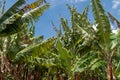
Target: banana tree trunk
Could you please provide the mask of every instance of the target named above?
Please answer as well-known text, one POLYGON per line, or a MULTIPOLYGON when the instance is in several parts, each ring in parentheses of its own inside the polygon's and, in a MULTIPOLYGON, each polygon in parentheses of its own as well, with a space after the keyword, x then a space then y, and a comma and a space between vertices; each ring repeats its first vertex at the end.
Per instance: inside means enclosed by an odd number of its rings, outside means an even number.
POLYGON ((113 77, 112 65, 112 61, 110 60, 108 60, 107 65, 107 79, 110 80, 114 80, 113 77))

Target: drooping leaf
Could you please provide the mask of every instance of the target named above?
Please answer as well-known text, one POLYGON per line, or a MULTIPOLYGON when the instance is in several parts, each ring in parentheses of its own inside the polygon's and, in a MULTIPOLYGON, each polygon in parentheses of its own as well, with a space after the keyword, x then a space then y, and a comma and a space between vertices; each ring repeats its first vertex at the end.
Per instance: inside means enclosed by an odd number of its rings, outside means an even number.
POLYGON ((7 10, 7 13, 6 11, 2 17, 1 15, 0 21, 0 25, 7 19, 12 16, 12 15, 17 13, 18 11, 19 13, 20 8, 24 3, 25 5, 26 0, 18 0, 14 5, 7 10))
POLYGON ((0 20, 0 35, 3 36, 10 35, 20 31, 25 27, 29 25, 28 24, 31 22, 31 24, 33 20, 34 21, 36 22, 43 12, 45 10, 50 6, 47 4, 41 4, 42 2, 42 0, 38 0, 37 2, 31 4, 32 6, 32 10, 29 11, 25 13, 20 10, 19 7, 21 7, 21 4, 22 6, 24 0, 23 1, 19 0, 18 2, 13 5, 10 9, 11 10, 9 10, 5 13, 6 14, 2 16, 0 20), (18 3, 18 7, 17 5, 18 3), (34 4, 34 8, 33 6, 34 4), (14 8, 16 9, 13 9, 14 8), (13 11, 14 10, 16 11, 13 11), (8 13, 9 12, 11 13, 8 13))
POLYGON ((47 5, 40 6, 34 9, 33 9, 30 11, 26 13, 22 16, 22 19, 27 22, 28 21, 33 21, 31 20, 37 21, 40 15, 41 16, 43 12, 43 11, 47 9, 49 7, 48 3, 47 5))
POLYGON ((109 46, 110 41, 110 37, 111 29, 109 20, 106 14, 105 13, 105 12, 100 2, 100 0, 91 0, 92 4, 92 8, 93 14, 95 21, 96 24, 98 24, 97 27, 98 32, 97 33, 99 39, 99 43, 101 43, 104 47, 108 48, 109 46))
POLYGON ((72 56, 70 52, 68 51, 70 50, 65 49, 67 48, 62 47, 62 44, 59 40, 56 45, 56 47, 58 52, 59 58, 61 62, 61 63, 66 71, 69 71, 71 68, 71 62, 72 56))
POLYGON ((109 17, 112 23, 116 22, 118 27, 119 29, 120 27, 120 21, 114 17, 111 13, 108 12, 109 17))
POLYGON ((34 44, 24 49, 17 53, 15 59, 12 61, 16 62, 21 61, 22 58, 24 60, 26 57, 27 56, 31 57, 30 56, 36 57, 46 53, 50 51, 48 50, 51 50, 54 45, 55 39, 50 39, 48 40, 47 40, 38 44, 34 44))
POLYGON ((97 59, 99 60, 96 59, 95 60, 91 62, 91 70, 99 69, 102 65, 105 65, 105 61, 101 60, 97 59))

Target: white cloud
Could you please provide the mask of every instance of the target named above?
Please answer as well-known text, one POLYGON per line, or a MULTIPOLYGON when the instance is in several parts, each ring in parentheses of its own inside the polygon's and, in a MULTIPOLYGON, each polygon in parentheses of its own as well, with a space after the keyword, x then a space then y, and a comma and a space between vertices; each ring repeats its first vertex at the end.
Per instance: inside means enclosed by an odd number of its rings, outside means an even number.
POLYGON ((117 34, 118 33, 118 29, 114 30, 112 30, 112 34, 113 33, 117 34))
POLYGON ((62 4, 67 3, 65 4, 69 3, 73 4, 76 3, 74 4, 78 3, 79 3, 87 1, 88 0, 63 0, 57 1, 59 0, 47 0, 48 2, 49 3, 50 3, 52 7, 55 7, 62 4))
MULTIPOLYGON (((85 2, 87 0, 71 0, 71 1, 72 2, 76 2, 74 3, 81 2, 85 2)), ((70 0, 67 0, 69 1, 70 1, 70 0)))
POLYGON ((55 0, 48 0, 48 3, 50 3, 50 5, 56 7, 56 6, 64 3, 66 1, 64 0, 59 0, 61 1, 55 0))
POLYGON ((94 24, 95 25, 92 25, 93 28, 96 32, 97 30, 97 28, 98 24, 94 24))
POLYGON ((117 34, 119 29, 114 27, 116 26, 112 24, 111 25, 112 33, 113 33, 117 34))
MULTIPOLYGON (((59 2, 65 1, 70 2, 85 2, 87 0, 62 0, 60 1, 59 2)), ((47 0, 53 2, 57 1, 58 2, 58 0, 47 0)))
POLYGON ((112 1, 113 5, 112 8, 115 9, 117 9, 120 5, 120 0, 114 0, 112 1))

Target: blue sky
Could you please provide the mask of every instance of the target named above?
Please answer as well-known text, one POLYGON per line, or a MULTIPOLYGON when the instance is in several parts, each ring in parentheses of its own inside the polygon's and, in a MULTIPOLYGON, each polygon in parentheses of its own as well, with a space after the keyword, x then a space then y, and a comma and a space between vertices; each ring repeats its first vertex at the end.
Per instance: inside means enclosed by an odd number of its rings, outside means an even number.
MULTIPOLYGON (((36 28, 36 34, 35 32, 36 36, 38 36, 42 35, 46 38, 48 38, 56 35, 55 30, 54 32, 53 27, 51 23, 52 21, 59 29, 60 25, 60 20, 59 22, 60 16, 61 16, 68 19, 70 22, 70 13, 68 9, 67 8, 66 4, 70 4, 71 6, 75 6, 77 8, 78 12, 82 12, 82 11, 87 5, 91 5, 90 2, 92 0, 45 0, 51 5, 49 9, 45 11, 41 17, 40 17, 39 21, 35 24, 36 28)), ((101 0, 102 3, 104 8, 105 8, 106 11, 112 13, 116 18, 120 20, 120 0, 101 0)), ((6 8, 10 7, 16 0, 6 0, 7 4, 6 2, 6 8)), ((90 16, 92 16, 91 11, 89 13, 89 17, 92 22, 93 18, 90 16)), ((28 0, 29 2, 34 1, 36 0, 28 0)))

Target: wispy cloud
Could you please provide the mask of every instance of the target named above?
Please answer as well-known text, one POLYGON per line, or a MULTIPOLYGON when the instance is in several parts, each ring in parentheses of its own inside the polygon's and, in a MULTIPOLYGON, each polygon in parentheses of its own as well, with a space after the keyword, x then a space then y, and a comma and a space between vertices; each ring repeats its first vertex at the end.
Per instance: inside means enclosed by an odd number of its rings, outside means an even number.
POLYGON ((55 7, 62 4, 69 3, 73 4, 80 3, 87 1, 88 0, 59 0, 61 1, 55 0, 48 0, 48 2, 52 5, 50 6, 55 7))
POLYGON ((113 0, 112 2, 113 4, 112 9, 117 9, 120 5, 120 0, 113 0))
POLYGON ((55 7, 64 3, 66 1, 64 0, 59 0, 61 1, 55 0, 48 0, 48 3, 50 3, 51 7, 55 7))
POLYGON ((66 0, 74 3, 82 2, 85 2, 87 0, 66 0))

